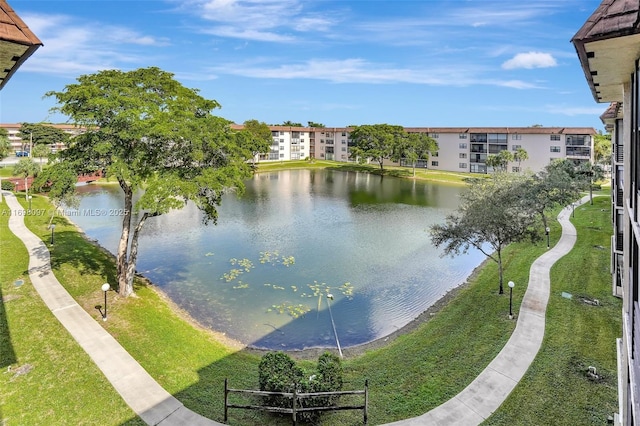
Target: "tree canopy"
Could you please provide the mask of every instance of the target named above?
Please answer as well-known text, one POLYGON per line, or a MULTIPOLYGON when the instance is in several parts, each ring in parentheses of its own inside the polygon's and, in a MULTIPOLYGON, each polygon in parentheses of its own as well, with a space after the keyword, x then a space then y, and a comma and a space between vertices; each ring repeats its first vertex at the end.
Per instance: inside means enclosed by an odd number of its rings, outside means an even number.
POLYGON ((240 131, 238 136, 240 145, 252 154, 251 163, 255 168, 255 158, 260 154, 268 152, 272 143, 272 136, 270 128, 266 123, 253 119, 243 122, 244 128, 240 131))
POLYGON ((382 170, 384 169, 383 164, 385 159, 391 159, 397 151, 398 146, 403 142, 407 134, 402 126, 385 124, 375 124, 373 125, 367 125, 355 126, 350 133, 350 138, 353 144, 351 151, 351 157, 361 162, 365 162, 369 159, 377 162, 382 170))
POLYGON ((8 131, 4 128, 0 128, 0 160, 4 159, 5 158, 11 154, 11 144, 8 137, 8 131))
POLYGON ((404 159, 412 164, 414 178, 416 173, 416 164, 418 160, 428 160, 431 154, 439 150, 438 144, 436 140, 428 136, 428 133, 407 133, 405 137, 396 141, 397 141, 392 158, 395 162, 404 159))
POLYGON ((70 137, 67 133, 60 129, 44 123, 26 123, 21 123, 20 130, 17 135, 22 139, 24 147, 31 143, 34 145, 39 144, 45 145, 62 144, 66 145, 70 137))
POLYGON ((45 171, 42 181, 60 191, 59 198, 71 189, 66 185, 57 185, 65 175, 102 170, 107 177, 116 179, 123 191, 124 203, 122 229, 117 254, 118 291, 123 297, 133 293, 133 281, 138 251, 138 237, 146 219, 183 207, 188 202, 193 202, 203 213, 203 221, 216 223, 217 207, 226 191, 243 191, 243 180, 250 175, 250 166, 246 161, 252 158, 252 151, 238 143, 238 133, 231 130, 229 121, 213 115, 212 111, 221 106, 214 100, 208 100, 199 95, 197 90, 184 87, 169 73, 153 67, 130 71, 108 70, 78 77, 77 83, 67 85, 62 91, 52 91, 45 94, 57 100, 58 106, 54 108, 88 131, 69 140, 69 148, 58 153, 59 161, 45 171), (133 194, 140 190, 144 191, 134 205, 133 194))

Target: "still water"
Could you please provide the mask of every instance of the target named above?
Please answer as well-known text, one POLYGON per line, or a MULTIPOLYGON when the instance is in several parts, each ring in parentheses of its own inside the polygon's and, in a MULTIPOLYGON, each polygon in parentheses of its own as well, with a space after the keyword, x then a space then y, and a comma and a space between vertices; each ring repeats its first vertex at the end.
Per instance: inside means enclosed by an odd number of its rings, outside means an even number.
MULTIPOLYGON (((141 237, 138 270, 158 286, 176 303, 204 325, 251 346, 273 349, 301 349, 309 347, 335 347, 336 341, 331 322, 332 314, 341 347, 346 347, 368 342, 387 335, 407 324, 451 289, 461 283, 485 257, 477 251, 454 258, 440 256, 441 252, 431 245, 428 233, 429 225, 440 222, 458 206, 459 187, 364 174, 321 170, 301 170, 258 174, 246 183, 246 193, 241 197, 230 195, 224 196, 217 225, 203 226, 201 213, 193 205, 147 221, 141 237)), ((120 233, 121 217, 99 217, 79 214, 70 218, 104 247, 115 253, 120 233)), ((116 186, 85 185, 78 188, 82 198, 79 212, 122 207, 121 190, 116 186)))

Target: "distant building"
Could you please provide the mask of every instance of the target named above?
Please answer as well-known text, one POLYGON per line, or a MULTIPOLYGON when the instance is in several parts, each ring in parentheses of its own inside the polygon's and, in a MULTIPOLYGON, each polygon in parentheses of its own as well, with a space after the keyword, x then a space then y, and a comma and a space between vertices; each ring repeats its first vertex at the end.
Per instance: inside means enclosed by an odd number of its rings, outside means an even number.
MULTIPOLYGON (((522 147, 530 157, 521 163, 513 162, 509 165, 509 171, 529 170, 538 171, 542 169, 554 159, 566 158, 578 162, 593 161, 593 139, 597 132, 592 128, 536 127, 489 127, 483 128, 417 127, 404 129, 411 133, 426 133, 438 142, 439 148, 428 161, 420 161, 417 166, 436 170, 478 173, 487 173, 486 159, 488 155, 497 154, 505 149, 513 152, 522 147)), ((283 161, 309 158, 339 161, 354 161, 350 156, 351 141, 349 137, 350 128, 330 128, 270 126, 272 133, 272 146, 269 152, 259 156, 259 161, 283 161)), ((233 125, 237 129, 241 129, 242 125, 233 125)))
POLYGON ((5 0, 0 0, 0 90, 4 87, 11 77, 17 70, 42 44, 42 43, 20 18, 5 0))
POLYGON ((611 103, 601 118, 612 133, 612 193, 614 234, 612 238, 612 276, 613 294, 623 297, 622 322, 622 339, 617 339, 618 369, 618 388, 619 406, 613 424, 628 426, 640 424, 640 206, 640 65, 640 28, 639 24, 640 0, 604 0, 572 39, 594 99, 598 102, 611 103))

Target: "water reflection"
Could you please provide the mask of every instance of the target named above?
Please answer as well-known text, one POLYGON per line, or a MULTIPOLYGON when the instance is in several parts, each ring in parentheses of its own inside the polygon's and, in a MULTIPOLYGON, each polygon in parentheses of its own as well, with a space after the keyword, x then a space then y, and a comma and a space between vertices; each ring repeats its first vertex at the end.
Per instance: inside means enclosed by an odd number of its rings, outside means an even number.
MULTIPOLYGON (((180 306, 205 325, 248 344, 268 348, 297 349, 316 346, 332 346, 334 341, 325 301, 318 296, 330 291, 335 297, 332 307, 341 343, 345 347, 367 342, 391 333, 416 317, 449 290, 462 282, 484 257, 477 252, 455 258, 442 258, 429 241, 427 229, 457 207, 459 188, 351 172, 301 170, 258 174, 248 182, 245 195, 240 198, 230 195, 224 197, 217 226, 203 226, 201 214, 193 205, 147 221, 141 237, 138 269, 159 286, 180 306)), ((121 217, 79 216, 72 218, 86 233, 112 252, 116 251, 121 217)), ((82 197, 80 209, 117 208, 122 204, 119 188, 90 185, 80 188, 82 197)))

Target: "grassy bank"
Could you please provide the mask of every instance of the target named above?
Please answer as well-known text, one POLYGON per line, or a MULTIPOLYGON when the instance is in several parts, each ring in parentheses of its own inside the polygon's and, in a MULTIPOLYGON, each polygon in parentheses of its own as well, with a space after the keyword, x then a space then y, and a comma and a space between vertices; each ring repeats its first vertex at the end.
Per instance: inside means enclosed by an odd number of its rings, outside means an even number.
MULTIPOLYGON (((404 178, 413 178, 413 168, 392 166, 386 166, 381 171, 378 165, 366 164, 348 163, 335 161, 315 160, 312 162, 305 160, 298 161, 275 162, 269 163, 259 163, 257 166, 257 173, 264 172, 297 169, 325 169, 341 171, 351 171, 385 175, 404 178)), ((446 172, 428 169, 421 169, 416 169, 415 179, 438 182, 443 182, 455 184, 465 184, 464 179, 474 175, 467 173, 446 172)))
MULTIPOLYGON (((608 272, 610 227, 608 198, 598 198, 595 205, 576 208, 576 223, 579 237, 576 248, 553 271, 547 330, 543 349, 520 385, 488 423, 493 424, 601 424, 616 407, 614 339, 620 335, 619 301, 611 296, 608 272), (591 383, 584 373, 587 366, 595 365, 607 380, 591 383), (599 299, 603 306, 596 307, 580 303, 579 295, 599 299), (573 293, 573 300, 562 298, 561 291, 573 293)), ((448 400, 471 382, 505 344, 516 322, 508 320, 509 295, 497 295, 497 267, 489 262, 440 311, 410 333, 401 336, 386 346, 344 361, 346 388, 361 389, 366 377, 370 385, 370 424, 378 424, 418 415, 448 400)), ((105 422, 119 424, 137 421, 64 331, 41 333, 41 326, 60 328, 38 299, 28 282, 16 290, 12 285, 16 278, 25 276, 27 255, 20 243, 6 229, 6 218, 1 218, 3 295, 25 292, 24 297, 0 304, 0 322, 4 313, 8 327, 2 328, 3 349, 8 341, 16 356, 4 363, 14 367, 29 363, 38 364, 30 373, 11 381, 9 375, 0 375, 2 417, 11 419, 22 414, 24 401, 41 400, 29 408, 34 424, 47 423, 48 417, 69 424, 105 422), (64 344, 63 357, 45 365, 43 360, 30 361, 30 352, 48 353, 64 344), (66 408, 70 395, 90 395, 89 412, 66 408), (38 387, 40 383, 57 383, 44 402, 38 387), (95 401, 112 400, 110 408, 99 413, 95 401), (63 380, 67 375, 78 378, 74 383, 63 380), (5 264, 10 265, 14 272, 6 272, 5 264)), ((138 298, 121 299, 113 292, 109 292, 109 321, 103 324, 159 383, 191 409, 220 422, 223 417, 223 378, 228 377, 234 388, 257 388, 257 354, 220 343, 214 334, 190 323, 152 287, 137 283, 138 298)), ((52 251, 52 261, 57 277, 97 321, 100 315, 94 307, 101 299, 100 284, 114 281, 113 258, 85 240, 64 217, 56 217, 56 243, 52 251)), ((512 244, 505 253, 505 275, 516 283, 513 302, 517 313, 532 261, 546 250, 546 245, 512 244)), ((276 420, 268 415, 246 411, 231 410, 230 425, 291 424, 289 419, 276 420)), ((326 415, 324 425, 359 424, 362 413, 346 412, 326 415)), ((49 218, 45 215, 27 216, 29 228, 46 241, 50 234, 46 228, 49 218)), ((560 230, 558 223, 551 223, 552 245, 560 230)), ((48 209, 45 200, 35 197, 34 208, 48 209)))

